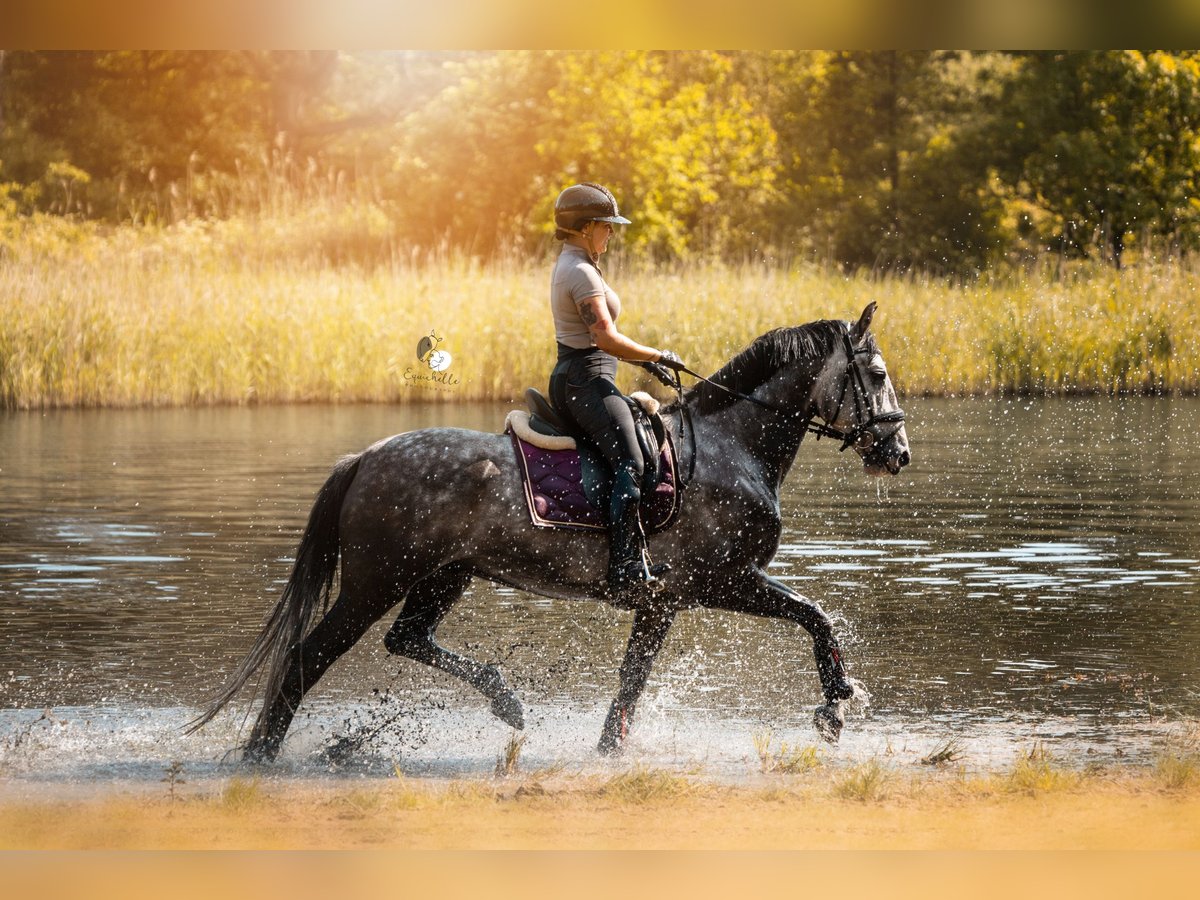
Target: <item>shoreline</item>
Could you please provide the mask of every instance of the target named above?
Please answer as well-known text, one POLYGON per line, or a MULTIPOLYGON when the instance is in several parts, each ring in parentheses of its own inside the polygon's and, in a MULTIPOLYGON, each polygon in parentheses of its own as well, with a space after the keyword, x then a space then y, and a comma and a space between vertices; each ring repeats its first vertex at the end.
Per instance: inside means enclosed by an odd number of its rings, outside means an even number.
POLYGON ((1116 768, 1078 772, 1046 765, 985 775, 935 768, 916 773, 859 766, 845 772, 812 772, 798 776, 765 775, 746 785, 717 784, 670 771, 635 768, 608 778, 565 776, 553 771, 504 778, 419 781, 403 777, 354 781, 236 776, 216 782, 146 785, 114 783, 86 785, 73 800, 18 798, 0 781, 0 849, 408 849, 469 850, 696 849, 1112 850, 1149 849, 1200 850, 1200 774, 1193 756, 1185 770, 1116 768))
MULTIPOLYGON (((57 412, 109 411, 113 412, 194 411, 237 409, 275 409, 293 407, 366 407, 375 406, 405 408, 464 407, 484 405, 506 405, 523 409, 527 405, 523 396, 467 397, 455 395, 451 389, 416 387, 419 397, 403 393, 391 398, 362 398, 340 399, 334 397, 289 399, 220 399, 198 402, 159 402, 74 404, 66 403, 38 406, 0 406, 0 415, 38 415, 57 412)), ((1024 400, 1150 400, 1192 399, 1200 396, 1200 387, 1183 386, 1157 390, 1108 391, 1101 389, 1083 389, 1059 391, 985 390, 965 391, 911 390, 897 395, 900 400, 990 400, 1001 399, 1024 400)), ((639 383, 634 389, 650 393, 665 405, 675 399, 674 394, 639 383)), ((530 386, 543 390, 543 385, 531 382, 530 386)))

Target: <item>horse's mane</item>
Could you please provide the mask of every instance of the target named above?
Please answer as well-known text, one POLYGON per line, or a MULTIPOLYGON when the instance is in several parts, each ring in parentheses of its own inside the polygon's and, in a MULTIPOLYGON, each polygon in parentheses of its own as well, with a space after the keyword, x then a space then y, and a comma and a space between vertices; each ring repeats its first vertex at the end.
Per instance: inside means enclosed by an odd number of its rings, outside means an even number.
MULTIPOLYGON (((820 320, 799 326, 777 328, 758 337, 709 378, 712 381, 743 394, 748 394, 767 380, 782 366, 801 360, 823 359, 829 356, 840 343, 845 324, 837 320, 820 320)), ((699 413, 704 414, 721 409, 735 402, 736 397, 705 382, 700 382, 685 393, 685 403, 695 402, 699 413)))

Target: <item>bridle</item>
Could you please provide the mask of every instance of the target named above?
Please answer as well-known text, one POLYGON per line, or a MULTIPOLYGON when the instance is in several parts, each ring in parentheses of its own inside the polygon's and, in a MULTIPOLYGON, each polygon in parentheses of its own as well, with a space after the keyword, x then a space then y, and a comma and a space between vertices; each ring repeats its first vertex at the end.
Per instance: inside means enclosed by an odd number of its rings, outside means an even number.
MULTIPOLYGON (((857 356, 871 353, 871 347, 854 348, 848 327, 843 324, 841 336, 847 359, 837 406, 831 420, 813 422, 817 414, 813 413, 804 418, 801 425, 802 432, 815 434, 818 440, 823 437, 841 440, 840 453, 853 446, 863 452, 891 437, 902 427, 906 416, 902 409, 879 413, 873 409, 867 389, 855 360, 857 356), (840 429, 830 423, 839 420, 848 392, 854 402, 855 424, 848 429, 840 429), (884 435, 880 426, 894 426, 884 435)), ((690 483, 694 474, 696 452, 694 428, 690 428, 690 412, 683 398, 683 390, 679 372, 683 372, 729 394, 784 416, 795 417, 803 416, 801 412, 784 408, 752 396, 741 393, 709 379, 685 367, 673 372, 673 386, 679 396, 681 440, 686 425, 691 431, 691 455, 688 477, 682 480, 683 487, 690 483)))
POLYGON ((840 438, 842 442, 839 453, 853 446, 861 450, 869 450, 875 443, 885 441, 898 431, 905 419, 904 411, 898 408, 890 412, 876 413, 872 407, 861 373, 855 363, 855 356, 872 353, 870 347, 854 348, 847 329, 841 334, 848 362, 840 389, 838 404, 831 421, 836 422, 840 416, 849 388, 853 398, 856 424, 847 430, 840 430, 827 422, 814 423, 811 415, 805 421, 805 431, 817 434, 817 439, 823 437, 840 438), (876 426, 893 424, 894 426, 885 436, 876 426))

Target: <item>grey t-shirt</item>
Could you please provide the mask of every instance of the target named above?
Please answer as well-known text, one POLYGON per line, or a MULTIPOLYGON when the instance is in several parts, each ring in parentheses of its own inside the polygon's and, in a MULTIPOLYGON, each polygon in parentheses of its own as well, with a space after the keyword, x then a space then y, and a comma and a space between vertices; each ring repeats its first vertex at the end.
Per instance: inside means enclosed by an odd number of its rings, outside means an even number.
POLYGON ((553 269, 551 281, 551 304, 557 341, 571 348, 584 349, 595 346, 588 329, 580 317, 579 304, 592 297, 605 296, 609 317, 615 322, 620 312, 620 299, 606 283, 584 248, 565 243, 553 269))

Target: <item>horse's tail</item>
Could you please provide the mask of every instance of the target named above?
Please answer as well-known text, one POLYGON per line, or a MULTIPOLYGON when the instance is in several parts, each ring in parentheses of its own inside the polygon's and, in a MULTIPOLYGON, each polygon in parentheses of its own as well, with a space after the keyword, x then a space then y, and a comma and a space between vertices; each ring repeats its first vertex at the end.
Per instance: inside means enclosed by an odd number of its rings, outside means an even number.
POLYGON ((270 705, 281 689, 291 652, 304 636, 313 617, 319 600, 327 607, 339 559, 339 521, 342 504, 359 466, 361 453, 341 458, 318 493, 298 548, 292 572, 280 598, 265 620, 263 628, 246 656, 224 686, 200 716, 188 723, 186 729, 189 734, 211 721, 237 694, 256 673, 265 666, 264 705, 259 715, 260 725, 268 713, 270 705))

